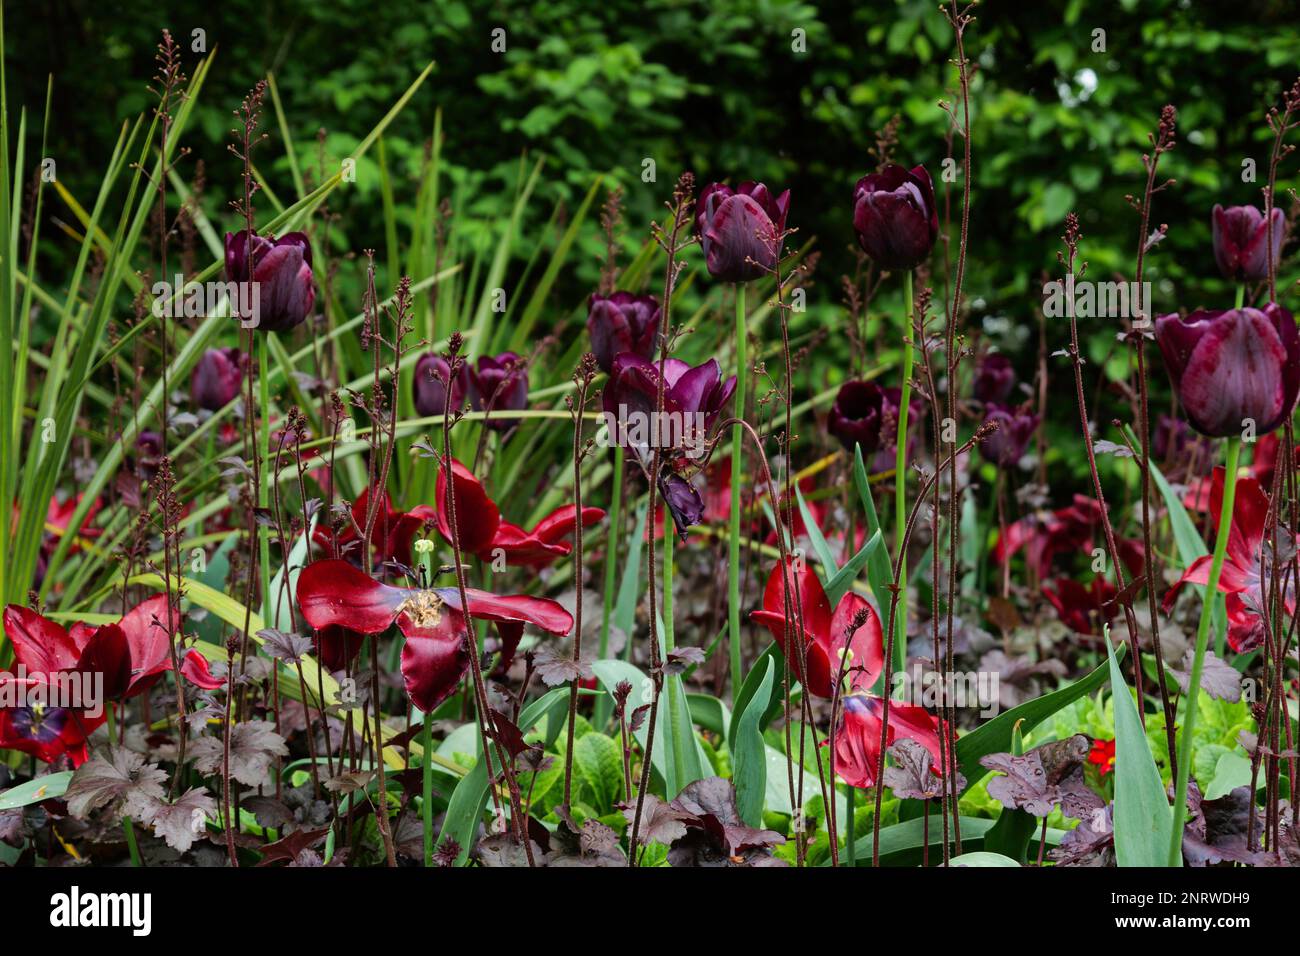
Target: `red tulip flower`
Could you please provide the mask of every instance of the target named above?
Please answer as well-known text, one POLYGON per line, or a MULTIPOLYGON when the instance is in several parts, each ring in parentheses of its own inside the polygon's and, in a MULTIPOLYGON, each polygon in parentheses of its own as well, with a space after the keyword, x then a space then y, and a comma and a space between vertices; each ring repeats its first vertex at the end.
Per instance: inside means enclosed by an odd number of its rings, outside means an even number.
MULTIPOLYGON (((158 595, 137 605, 118 622, 94 627, 77 622, 69 630, 25 607, 9 604, 3 614, 4 631, 14 648, 15 660, 25 671, 23 682, 28 685, 57 683, 56 675, 72 673, 103 676, 102 693, 107 700, 121 700, 142 694, 171 669, 170 640, 166 632, 166 595, 158 595)), ((87 707, 13 708, 0 709, 0 747, 31 753, 48 763, 67 752, 76 765, 85 759, 85 740, 107 718, 101 702, 87 702, 87 707)), ((210 674, 199 652, 190 650, 181 672, 201 687, 221 686, 210 674)), ((0 683, 17 682, 19 678, 9 673, 0 673, 0 683)))
POLYGON ((1293 411, 1300 388, 1300 334, 1291 313, 1272 302, 1263 309, 1246 308, 1223 311, 1196 311, 1184 318, 1172 313, 1156 320, 1155 334, 1178 399, 1193 428, 1213 438, 1240 435, 1250 420, 1257 438, 1278 428, 1293 411))
MULTIPOLYGON (((540 568, 569 555, 572 550, 571 538, 580 518, 576 506, 570 505, 557 508, 544 518, 530 531, 502 519, 498 507, 472 473, 454 458, 451 469, 455 499, 456 526, 461 550, 489 561, 502 554, 507 565, 540 568)), ((436 524, 441 534, 451 542, 451 524, 447 504, 446 468, 439 470, 436 485, 436 524)), ((602 520, 606 514, 601 508, 583 507, 580 521, 585 528, 602 520)))
POLYGON ((1069 577, 1061 577, 1043 584, 1042 593, 1054 607, 1060 620, 1074 633, 1088 635, 1097 635, 1101 633, 1101 624, 1113 617, 1117 590, 1104 576, 1096 575, 1088 587, 1069 577))
MULTIPOLYGON (((995 543, 992 557, 1001 565, 1023 548, 1026 552, 1026 562, 1040 580, 1050 576, 1053 561, 1059 555, 1089 551, 1101 521, 1101 509, 1096 500, 1082 495, 1075 495, 1071 505, 1054 511, 1030 514, 1006 527, 995 543)), ((1132 574, 1137 574, 1143 567, 1142 544, 1137 540, 1119 538, 1117 542, 1121 560, 1132 574)))
POLYGON ((762 609, 751 612, 752 619, 767 626, 782 649, 797 678, 817 697, 832 698, 835 688, 835 678, 840 673, 841 655, 854 621, 860 612, 866 613, 866 622, 855 631, 847 646, 851 654, 843 670, 851 690, 870 690, 884 669, 883 643, 880 619, 869 603, 853 591, 847 592, 832 611, 826 594, 814 571, 804 562, 787 557, 785 575, 780 565, 774 569, 766 584, 762 609), (787 617, 796 630, 800 609, 803 622, 804 655, 808 668, 807 680, 802 677, 798 643, 787 638, 787 617), (791 599, 788 616, 786 610, 787 577, 797 599, 791 599))
POLYGON ((429 713, 455 691, 469 665, 466 613, 471 618, 498 622, 504 643, 520 634, 525 624, 532 624, 553 635, 567 635, 573 627, 573 616, 554 600, 524 595, 498 595, 467 587, 465 605, 456 587, 420 589, 396 587, 380 583, 344 560, 316 561, 301 570, 296 595, 304 617, 314 629, 343 628, 362 634, 380 635, 395 623, 406 639, 401 656, 401 671, 409 698, 422 712, 429 713))
MULTIPOLYGON (((1247 652, 1261 645, 1265 634, 1265 610, 1264 583, 1271 575, 1271 563, 1266 554, 1265 541, 1269 499, 1259 482, 1250 477, 1238 478, 1226 554, 1218 582, 1218 590, 1225 595, 1229 645, 1238 653, 1247 652)), ((1206 554, 1193 562, 1165 596, 1163 608, 1168 613, 1184 583, 1207 585, 1213 556, 1206 554)), ((1210 511, 1217 530, 1223 495, 1224 469, 1216 466, 1212 479, 1210 511)), ((1287 614, 1295 614, 1295 591, 1289 575, 1283 574, 1282 586, 1287 614)))
MULTIPOLYGON (((880 743, 884 703, 883 699, 863 694, 853 694, 843 698, 843 715, 834 737, 835 773, 850 786, 868 788, 874 785, 877 769, 880 765, 880 743)), ((932 771, 937 777, 941 764, 940 754, 943 748, 940 736, 939 721, 922 707, 891 701, 889 708, 889 727, 887 749, 902 739, 911 739, 922 745, 934 759, 932 771)))
MULTIPOLYGON (((424 505, 417 506, 407 513, 393 509, 390 495, 385 490, 382 494, 374 523, 369 536, 375 559, 379 562, 393 561, 409 567, 412 560, 412 546, 416 533, 426 524, 436 518, 434 508, 424 505)), ((337 553, 341 555, 362 536, 356 529, 366 530, 370 493, 368 488, 358 496, 351 508, 351 521, 336 534, 330 529, 318 526, 313 534, 314 542, 322 548, 338 547, 337 553)))

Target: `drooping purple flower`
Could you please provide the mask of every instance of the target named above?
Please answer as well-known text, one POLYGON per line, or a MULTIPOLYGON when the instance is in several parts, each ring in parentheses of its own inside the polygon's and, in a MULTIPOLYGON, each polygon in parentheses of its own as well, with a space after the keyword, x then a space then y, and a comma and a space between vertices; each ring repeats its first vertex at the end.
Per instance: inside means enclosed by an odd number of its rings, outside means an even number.
POLYGON ((701 522, 705 507, 702 497, 691 482, 673 472, 665 472, 659 483, 660 492, 672 518, 679 537, 685 541, 688 528, 701 522))
POLYGON ((978 364, 973 387, 975 399, 983 403, 1005 403, 1016 383, 1016 374, 1009 359, 1001 353, 986 353, 978 364))
POLYGON ((1273 208, 1271 226, 1266 224, 1263 212, 1253 206, 1247 205, 1228 207, 1216 204, 1212 212, 1212 234, 1214 255, 1218 266, 1225 278, 1237 281, 1259 281, 1267 278, 1269 257, 1271 245, 1273 261, 1277 262, 1285 231, 1285 219, 1280 209, 1273 208))
POLYGON ((701 192, 696 205, 696 233, 700 240, 710 275, 720 281, 745 282, 770 274, 779 260, 790 199, 789 189, 775 197, 763 183, 743 182, 734 190, 722 183, 712 183, 701 192))
POLYGON ((1026 407, 1016 408, 990 402, 987 409, 985 421, 995 423, 998 427, 979 446, 981 455, 989 462, 1002 467, 1015 466, 1023 456, 1040 422, 1040 416, 1026 407))
POLYGON ((247 308, 242 309, 232 301, 232 310, 245 326, 264 331, 284 332, 296 327, 311 313, 315 298, 310 241, 304 232, 291 232, 279 238, 254 236, 249 244, 246 231, 225 234, 225 264, 227 281, 241 283, 251 280, 254 284, 251 290, 239 297, 247 308), (248 258, 250 244, 253 259, 251 273, 248 258), (255 301, 249 297, 255 292, 255 301))
POLYGON ((232 347, 207 349, 196 365, 191 377, 191 396, 195 406, 210 411, 217 411, 239 396, 242 374, 241 350, 232 347))
POLYGON ((528 376, 526 361, 516 353, 507 351, 495 356, 481 356, 474 371, 469 377, 469 397, 474 411, 489 411, 487 423, 491 428, 502 431, 508 430, 518 423, 518 418, 500 415, 501 412, 520 410, 527 408, 528 376))
POLYGON ((612 371, 614 361, 622 352, 630 352, 647 359, 653 357, 660 320, 660 305, 653 295, 635 295, 626 291, 618 291, 609 296, 594 294, 590 297, 587 326, 599 367, 608 374, 612 371))
MULTIPOLYGON (((426 417, 443 415, 446 409, 446 382, 449 376, 449 364, 442 356, 432 352, 423 354, 417 362, 414 377, 414 404, 419 415, 426 417)), ((451 408, 453 412, 462 408, 469 390, 468 366, 462 365, 452 387, 451 408)))
POLYGON ((1155 334, 1173 385, 1188 420, 1197 431, 1214 438, 1240 434, 1252 422, 1257 437, 1277 429, 1293 411, 1300 388, 1300 336, 1291 313, 1273 302, 1263 309, 1247 308, 1222 311, 1197 311, 1183 318, 1174 313, 1157 319, 1155 334))
POLYGON ((879 172, 865 176, 856 184, 854 200, 854 225, 861 248, 880 266, 891 271, 908 271, 921 264, 928 256, 938 235, 938 218, 931 178, 923 166, 916 166, 910 171, 892 163, 879 172))

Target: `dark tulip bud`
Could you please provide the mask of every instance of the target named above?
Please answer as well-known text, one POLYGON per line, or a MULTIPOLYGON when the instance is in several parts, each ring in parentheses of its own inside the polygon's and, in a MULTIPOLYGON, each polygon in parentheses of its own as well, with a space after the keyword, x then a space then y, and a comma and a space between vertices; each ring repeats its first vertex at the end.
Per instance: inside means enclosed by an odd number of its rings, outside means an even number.
POLYGON ((828 418, 828 432, 839 440, 847 451, 852 452, 855 445, 861 447, 864 458, 875 453, 881 445, 881 433, 885 412, 885 399, 882 389, 873 382, 853 380, 842 385, 836 396, 828 418))
POLYGON ((242 376, 241 350, 232 347, 207 350, 196 365, 191 377, 191 396, 195 406, 210 411, 217 411, 239 396, 242 376))
POLYGON ((909 171, 892 163, 879 172, 863 177, 856 185, 854 203, 854 225, 860 245, 870 258, 883 268, 892 271, 906 271, 916 268, 928 257, 938 235, 938 220, 932 182, 926 170, 920 165, 909 171))
POLYGON ((1212 212, 1212 234, 1214 255, 1219 269, 1226 278, 1236 281, 1259 281, 1267 278, 1270 247, 1273 261, 1277 262, 1285 231, 1285 221, 1282 211, 1276 208, 1272 210, 1271 226, 1265 223, 1265 217, 1259 209, 1249 205, 1226 207, 1216 204, 1212 212))
POLYGON ((711 184, 701 192, 696 205, 696 229, 711 277, 718 280, 739 283, 769 275, 779 261, 789 204, 789 189, 774 198, 763 183, 744 182, 734 190, 722 183, 711 184))
MULTIPOLYGON (((446 410, 446 385, 450 370, 447 360, 434 353, 424 353, 417 362, 414 378, 414 404, 419 415, 426 417, 443 415, 446 410)), ((453 385, 451 399, 451 409, 453 413, 462 408, 469 389, 469 378, 467 366, 462 365, 453 385)))
POLYGON ((996 424, 997 428, 979 444, 980 453, 987 461, 1002 467, 1014 466, 1021 460, 1039 424, 1040 416, 1025 408, 1011 408, 997 404, 989 404, 985 421, 996 424))
POLYGON ((528 379, 526 362, 514 352, 504 352, 494 357, 483 356, 478 359, 476 370, 469 380, 469 393, 472 406, 476 411, 489 411, 488 424, 496 430, 507 430, 517 424, 518 419, 498 415, 503 411, 521 410, 527 407, 528 379))
POLYGON ((986 353, 978 365, 974 383, 974 397, 979 401, 986 404, 1005 402, 1010 395, 1016 383, 1016 374, 1009 359, 1005 355, 998 353, 986 353))
POLYGON ((597 294, 590 296, 587 323, 593 350, 602 372, 611 373, 616 356, 624 352, 630 352, 647 359, 653 357, 660 321, 660 309, 657 299, 651 295, 637 296, 625 291, 618 291, 607 297, 597 294))
POLYGON ((1300 336, 1291 313, 1273 302, 1262 309, 1246 308, 1223 311, 1197 311, 1183 319, 1174 313, 1157 319, 1155 334, 1178 399, 1192 427, 1210 437, 1241 436, 1249 427, 1258 438, 1278 428, 1292 414, 1300 387, 1300 336))
POLYGON ((157 474, 162 454, 162 437, 160 433, 151 431, 140 432, 135 444, 136 452, 134 467, 137 474, 143 478, 151 481, 157 474))
POLYGON ((699 493, 691 483, 675 473, 665 472, 659 483, 661 494, 672 517, 675 528, 680 538, 685 541, 689 527, 700 523, 704 512, 704 503, 699 493))
POLYGON ((314 305, 315 293, 311 266, 312 256, 310 243, 305 233, 293 232, 279 238, 255 236, 248 243, 246 231, 226 234, 225 245, 226 278, 228 282, 245 283, 251 279, 253 286, 241 286, 237 300, 232 302, 232 312, 247 326, 263 331, 285 332, 295 327, 309 315, 314 305), (250 275, 250 250, 252 258, 250 275))

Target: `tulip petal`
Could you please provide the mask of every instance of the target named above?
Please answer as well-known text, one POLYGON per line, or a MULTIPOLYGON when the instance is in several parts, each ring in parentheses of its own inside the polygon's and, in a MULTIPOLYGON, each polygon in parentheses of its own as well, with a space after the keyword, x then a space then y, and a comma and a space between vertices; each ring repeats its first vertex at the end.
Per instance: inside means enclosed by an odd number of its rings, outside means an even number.
MULTIPOLYGON (((460 549, 464 553, 479 554, 491 545, 501 521, 498 507, 471 472, 458 461, 453 458, 451 464, 453 501, 460 549)), ((437 526, 448 542, 452 540, 450 514, 448 510, 446 467, 440 469, 436 481, 437 526)))
POLYGON ((311 563, 300 571, 297 588, 297 597, 304 617, 312 627, 318 629, 334 626, 344 627, 365 634, 380 634, 390 626, 408 595, 405 590, 381 584, 343 559, 329 559, 311 563))
POLYGON ((3 617, 5 634, 13 645, 15 659, 25 667, 30 674, 48 674, 74 667, 80 656, 81 649, 63 627, 26 607, 11 604, 6 607, 3 617))
MULTIPOLYGON (((572 615, 554 600, 524 595, 498 595, 472 588, 465 588, 469 615, 475 619, 508 622, 530 623, 549 633, 562 636, 568 634, 574 625, 572 615)), ((458 588, 439 588, 434 591, 447 606, 457 611, 462 610, 458 588)))
POLYGON ((192 684, 202 689, 215 690, 225 685, 225 679, 214 676, 211 671, 207 660, 198 650, 190 650, 185 656, 181 664, 181 674, 192 684))
POLYGON ((463 643, 466 631, 464 615, 450 608, 443 608, 436 622, 417 626, 406 613, 398 614, 397 623, 406 639, 401 652, 401 670, 406 690, 412 703, 425 714, 429 713, 456 690, 470 662, 463 643))

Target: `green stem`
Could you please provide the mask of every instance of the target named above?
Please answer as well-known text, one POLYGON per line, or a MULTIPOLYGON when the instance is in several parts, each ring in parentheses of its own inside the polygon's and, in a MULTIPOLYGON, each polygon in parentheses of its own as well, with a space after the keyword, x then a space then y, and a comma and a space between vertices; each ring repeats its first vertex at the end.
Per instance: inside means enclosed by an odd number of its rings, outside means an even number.
POLYGON ((1239 284, 1236 291, 1235 309, 1241 309, 1243 305, 1246 288, 1244 281, 1243 283, 1239 284))
MULTIPOLYGON (((731 490, 729 520, 728 623, 730 660, 731 692, 733 704, 742 684, 740 577, 741 499, 743 435, 741 426, 737 425, 733 427, 731 458, 731 490)), ((748 369, 745 294, 745 285, 737 283, 736 289, 735 339, 736 343, 737 380, 735 396, 735 416, 743 419, 745 412, 748 369)))
POLYGON ((845 858, 846 866, 856 867, 856 835, 855 830, 856 788, 849 785, 846 789, 846 833, 845 858))
MULTIPOLYGON (((260 419, 259 454, 262 463, 258 493, 258 507, 264 511, 269 507, 269 490, 274 479, 274 464, 270 460, 270 373, 268 338, 271 332, 263 332, 256 336, 258 344, 258 355, 260 419)), ((262 594, 264 614, 271 613, 270 579, 270 529, 262 525, 259 533, 262 594)))
POLYGON ((1178 770, 1168 862, 1171 867, 1180 866, 1182 861, 1182 842, 1190 766, 1204 660, 1207 647, 1211 614, 1229 539, 1233 513, 1241 439, 1237 437, 1228 438, 1223 494, 1211 567, 1204 594, 1186 700, 1184 720, 1178 750, 1178 770))
MULTIPOLYGON (((602 620, 599 643, 599 659, 608 659, 608 639, 617 583, 617 555, 622 519, 621 515, 624 466, 624 447, 615 444, 612 480, 613 484, 606 539, 602 620)), ((595 712, 597 728, 605 728, 612 711, 612 702, 607 695, 601 695, 597 700, 595 712)))
MULTIPOLYGON (((673 618, 673 594, 675 535, 670 515, 665 505, 664 512, 664 528, 662 573, 663 581, 663 596, 662 603, 664 654, 665 659, 675 650, 675 636, 673 618)), ((684 753, 682 747, 682 736, 680 699, 681 683, 670 675, 666 678, 669 700, 669 725, 673 768, 671 774, 673 780, 669 782, 669 797, 675 797, 677 788, 680 784, 680 772, 684 764, 684 753)))
POLYGON ((895 476, 895 540, 898 551, 899 580, 901 588, 896 616, 894 651, 894 668, 899 674, 906 668, 906 625, 908 613, 907 584, 907 557, 904 550, 906 511, 907 440, 913 359, 913 275, 910 270, 903 273, 906 319, 903 352, 903 370, 897 428, 895 476))

